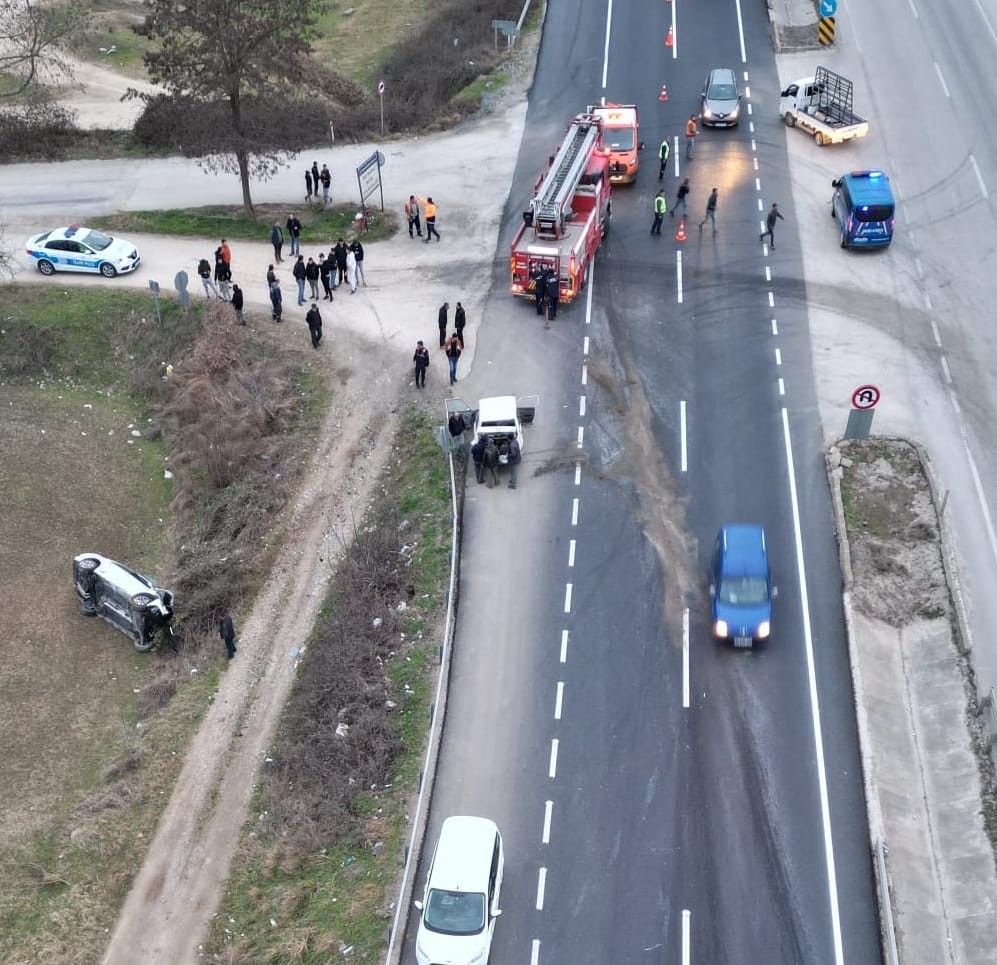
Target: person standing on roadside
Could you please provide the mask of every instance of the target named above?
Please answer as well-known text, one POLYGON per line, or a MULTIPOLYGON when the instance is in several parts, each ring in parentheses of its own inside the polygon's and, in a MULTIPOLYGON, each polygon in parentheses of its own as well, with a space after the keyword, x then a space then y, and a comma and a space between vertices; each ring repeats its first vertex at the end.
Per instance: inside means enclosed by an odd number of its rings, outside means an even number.
POLYGON ((226 239, 222 238, 220 244, 221 257, 228 269, 231 278, 231 272, 232 254, 231 249, 226 239))
POLYGON ((718 200, 718 188, 714 187, 707 201, 706 208, 703 220, 698 224, 701 231, 707 219, 711 221, 713 230, 713 234, 717 234, 716 217, 716 212, 718 200))
POLYGON ((440 348, 444 348, 446 344, 446 334, 448 326, 448 317, 449 303, 445 301, 438 311, 439 342, 440 348))
POLYGON ((231 304, 235 312, 237 324, 246 325, 244 311, 244 298, 243 293, 239 285, 234 284, 232 288, 231 304))
POLYGON ((333 250, 337 268, 338 278, 337 285, 342 285, 346 279, 347 261, 347 245, 341 237, 337 242, 333 250))
POLYGON ((314 349, 318 349, 320 343, 322 338, 322 318, 317 303, 313 302, 310 309, 306 314, 306 323, 309 329, 312 344, 314 349))
POLYGON ((521 448, 515 435, 513 435, 508 444, 507 463, 510 469, 510 479, 508 484, 508 488, 513 489, 517 489, 517 483, 518 467, 521 462, 521 448))
POLYGON ((274 269, 274 264, 269 264, 266 279, 268 289, 277 280, 277 276, 274 269))
POLYGON ((781 219, 784 220, 784 216, 778 211, 777 203, 773 203, 766 217, 766 230, 760 234, 760 241, 763 241, 767 234, 770 240, 770 246, 774 251, 774 228, 777 220, 781 219))
POLYGON ((356 293, 357 287, 357 275, 358 273, 356 255, 352 247, 347 247, 346 252, 346 278, 349 285, 351 294, 356 293))
POLYGON ((698 128, 696 116, 694 114, 689 117, 685 127, 686 147, 686 158, 690 160, 693 158, 694 150, 694 145, 695 139, 698 133, 698 128))
POLYGON ((235 639, 234 623, 229 613, 226 609, 219 623, 219 635, 225 646, 228 660, 232 659, 237 651, 234 641, 235 639))
POLYGON ((330 202, 331 179, 331 175, 326 164, 323 164, 319 177, 321 183, 323 199, 323 203, 327 208, 330 202))
POLYGON ((282 254, 282 250, 284 242, 284 237, 279 223, 275 221, 272 226, 270 236, 270 240, 273 247, 276 262, 279 263, 283 261, 282 254))
POLYGON ((272 306, 272 318, 275 323, 280 323, 282 319, 282 294, 279 280, 275 278, 269 287, 269 295, 272 306))
POLYGON ((414 226, 419 238, 422 238, 422 233, 419 204, 415 195, 411 195, 405 206, 405 211, 408 222, 408 229, 410 238, 414 238, 413 231, 414 226))
POLYGON ((201 280, 206 298, 210 299, 212 295, 220 297, 218 290, 212 278, 212 271, 211 266, 206 258, 201 258, 198 264, 197 273, 201 280))
POLYGON ((350 248, 354 255, 356 260, 356 274, 358 283, 362 281, 364 287, 367 287, 363 266, 364 256, 364 250, 362 244, 358 238, 351 243, 350 248))
POLYGON ((463 455, 464 451, 464 437, 467 426, 464 417, 460 411, 454 410, 450 415, 448 422, 448 428, 451 439, 451 451, 458 455, 463 455))
POLYGON ((305 277, 309 284, 311 299, 319 299, 318 291, 320 275, 319 265, 314 261, 313 257, 309 256, 305 268, 305 277))
POLYGON ((670 156, 670 145, 669 140, 666 136, 662 141, 660 146, 658 155, 659 159, 659 172, 658 181, 663 180, 670 156))
POLYGON ((683 220, 687 214, 687 199, 690 192, 689 178, 685 178, 678 189, 675 205, 671 211, 671 215, 673 218, 681 205, 683 220))
POLYGON ((297 285, 297 303, 299 307, 304 304, 305 296, 306 267, 303 256, 299 254, 295 263, 292 269, 292 273, 297 285))
POLYGON ((214 279, 218 288, 219 298, 225 301, 229 301, 230 296, 231 271, 228 263, 224 260, 222 248, 220 246, 215 253, 214 279))
POLYGON ((320 187, 320 174, 317 162, 313 162, 311 169, 313 184, 314 194, 316 201, 318 198, 320 187))
POLYGON ((459 340, 461 349, 464 349, 464 337, 463 333, 466 325, 466 312, 459 300, 456 305, 454 326, 458 340, 459 340))
POLYGON ((441 239, 436 227, 437 207, 431 196, 425 199, 424 206, 426 229, 426 236, 425 243, 429 244, 434 234, 439 242, 441 239))
POLYGON ((305 174, 306 194, 306 198, 305 196, 306 203, 310 203, 313 195, 313 177, 310 169, 306 168, 305 174))
POLYGON ((415 370, 415 383, 417 388, 425 388, 425 379, 430 359, 430 354, 422 340, 418 340, 413 359, 415 370))
POLYGON ((296 214, 291 213, 286 222, 286 235, 289 241, 291 255, 296 255, 300 254, 300 236, 302 225, 296 214))
POLYGON ((458 361, 461 354, 461 348, 459 339, 456 333, 451 336, 449 343, 446 345, 446 353, 449 363, 450 385, 456 384, 457 378, 456 373, 458 361))
POLYGON ((320 253, 318 265, 320 279, 324 293, 323 300, 333 300, 330 278, 331 273, 333 269, 333 263, 332 259, 327 259, 324 253, 320 253))
POLYGON ((476 482, 479 484, 483 483, 485 478, 484 469, 484 454, 487 444, 487 438, 484 436, 479 436, 471 447, 471 454, 474 466, 476 482))
POLYGON ((657 192, 653 202, 653 220, 650 232, 651 234, 660 236, 664 213, 667 209, 664 188, 657 192))

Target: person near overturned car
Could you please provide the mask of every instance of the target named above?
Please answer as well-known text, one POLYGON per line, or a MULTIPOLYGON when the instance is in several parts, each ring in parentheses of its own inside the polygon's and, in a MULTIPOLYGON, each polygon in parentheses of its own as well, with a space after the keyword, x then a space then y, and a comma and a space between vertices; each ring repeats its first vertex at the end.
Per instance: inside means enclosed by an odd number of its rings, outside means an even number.
POLYGON ((448 428, 451 438, 451 451, 460 454, 464 452, 464 436, 467 426, 465 419, 460 411, 454 410, 451 414, 448 421, 448 428))
POLYGON ((486 436, 479 436, 471 448, 471 454, 474 465, 476 482, 480 484, 485 481, 484 466, 484 455, 488 440, 486 436))
POLYGON ((417 344, 413 358, 415 369, 415 383, 418 388, 424 388, 426 373, 430 360, 430 354, 423 341, 419 340, 417 344))
POLYGON ((509 489, 517 489, 517 483, 518 467, 521 462, 521 449, 517 437, 513 435, 508 444, 507 451, 507 463, 510 468, 510 477, 508 485, 509 489))
POLYGON ((235 640, 234 624, 231 616, 228 611, 225 611, 219 623, 219 635, 225 645, 227 654, 227 659, 231 660, 237 651, 234 640, 235 640))
POLYGON ((500 461, 500 454, 493 438, 489 435, 483 454, 483 462, 486 475, 486 480, 488 488, 492 488, 498 484, 498 474, 497 472, 500 461))

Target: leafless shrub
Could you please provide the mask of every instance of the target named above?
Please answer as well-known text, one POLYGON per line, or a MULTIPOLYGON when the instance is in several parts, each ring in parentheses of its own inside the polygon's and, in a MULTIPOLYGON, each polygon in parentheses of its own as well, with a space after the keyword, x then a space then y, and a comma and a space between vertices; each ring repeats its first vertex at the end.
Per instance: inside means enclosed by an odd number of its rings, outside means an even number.
POLYGON ((0 329, 0 374, 10 377, 35 377, 48 374, 57 355, 56 344, 60 334, 49 326, 39 326, 15 316, 5 321, 0 329))
POLYGON ((147 720, 168 704, 175 694, 178 688, 178 679, 174 673, 168 671, 158 676, 141 690, 138 696, 138 715, 141 720, 147 720))

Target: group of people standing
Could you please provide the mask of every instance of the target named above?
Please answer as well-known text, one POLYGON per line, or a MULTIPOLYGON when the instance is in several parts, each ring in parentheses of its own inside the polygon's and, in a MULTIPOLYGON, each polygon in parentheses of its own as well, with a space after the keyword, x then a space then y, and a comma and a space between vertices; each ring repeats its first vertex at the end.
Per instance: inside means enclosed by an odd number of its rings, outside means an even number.
MULTIPOLYGON (((455 384, 457 380, 457 364, 464 348, 464 331, 466 324, 466 312, 459 300, 455 307, 453 332, 448 338, 449 322, 449 302, 444 302, 438 311, 439 347, 444 350, 448 362, 450 385, 455 384)), ((430 359, 430 354, 423 341, 419 339, 413 358, 415 369, 415 383, 417 388, 425 388, 425 378, 430 359)))
POLYGON ((550 328, 550 322, 556 318, 560 292, 560 280, 556 271, 551 267, 538 264, 532 269, 531 274, 534 284, 535 303, 537 315, 545 315, 545 328, 550 328))
POLYGON ((214 268, 207 258, 201 258, 196 269, 207 299, 213 296, 232 305, 239 324, 245 324, 243 293, 239 285, 233 283, 231 266, 232 256, 231 249, 226 239, 222 238, 214 253, 214 268))
POLYGON ((306 168, 305 175, 306 194, 305 199, 309 204, 313 197, 318 200, 320 192, 324 206, 330 205, 331 195, 331 173, 326 164, 321 165, 321 171, 317 163, 313 161, 311 168, 306 168))
POLYGON ((434 235, 438 241, 441 240, 436 227, 437 207, 431 196, 424 198, 411 194, 405 205, 405 212, 410 238, 423 237, 422 226, 422 216, 425 215, 426 234, 425 243, 429 243, 434 235))

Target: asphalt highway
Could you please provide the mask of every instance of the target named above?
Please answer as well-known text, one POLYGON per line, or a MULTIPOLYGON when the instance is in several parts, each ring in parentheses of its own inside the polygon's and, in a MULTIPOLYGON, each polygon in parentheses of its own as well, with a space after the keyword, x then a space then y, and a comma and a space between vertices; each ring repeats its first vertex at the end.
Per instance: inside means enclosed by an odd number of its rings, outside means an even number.
MULTIPOLYGON (((569 963, 692 962, 726 963, 877 962, 879 941, 836 558, 813 388, 802 279, 781 129, 768 108, 779 90, 762 7, 739 10, 735 3, 551 3, 487 310, 495 325, 484 335, 476 371, 460 393, 472 407, 478 395, 541 392, 537 423, 527 434, 520 488, 488 490, 471 481, 465 514, 461 596, 447 716, 418 890, 442 819, 452 813, 480 813, 496 819, 506 838, 506 879, 492 953, 493 962, 569 963), (530 305, 509 296, 505 254, 536 177, 572 115, 602 98, 639 105, 646 149, 638 184, 614 190, 613 228, 599 255, 588 290, 545 333, 530 305), (736 652, 709 637, 705 571, 716 528, 734 520, 765 524, 779 588, 772 641, 752 652, 736 652), (746 93, 744 118, 737 130, 703 131, 688 163, 680 136, 710 66, 733 66, 746 93), (673 162, 664 181, 670 206, 681 177, 693 182, 686 242, 673 241, 678 221, 667 217, 662 238, 649 235, 658 142, 673 137, 673 162), (760 222, 773 199, 784 208, 774 251, 759 242, 760 222), (712 186, 719 187, 718 233, 696 227, 712 186), (517 344, 523 361, 512 371, 501 365, 501 344, 517 344)), ((405 954, 414 955, 412 926, 405 954)))

